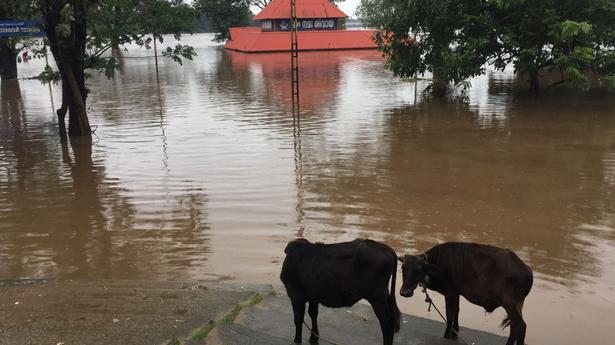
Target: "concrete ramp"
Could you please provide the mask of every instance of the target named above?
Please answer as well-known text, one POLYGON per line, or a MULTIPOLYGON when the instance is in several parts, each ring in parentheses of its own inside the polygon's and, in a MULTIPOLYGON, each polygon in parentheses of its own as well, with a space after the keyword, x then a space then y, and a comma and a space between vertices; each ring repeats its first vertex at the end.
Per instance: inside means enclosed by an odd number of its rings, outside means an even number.
MULTIPOLYGON (((273 294, 269 294, 259 303, 242 309, 235 319, 229 322, 219 323, 206 339, 205 344, 217 344, 240 345, 247 344, 286 345, 292 344, 294 333, 292 309, 289 299, 284 292, 273 294)), ((320 306, 319 311, 319 323, 320 333, 323 338, 339 345, 370 345, 382 343, 381 331, 377 320, 371 308, 368 304, 359 303, 349 309, 333 309, 320 306)), ((449 345, 463 343, 443 339, 444 323, 403 314, 401 331, 395 335, 395 344, 414 345, 449 345)), ((461 336, 471 344, 482 345, 502 345, 506 343, 506 338, 496 335, 462 327, 461 336)), ((309 344, 309 332, 304 326, 304 333, 303 344, 309 344)), ((311 322, 306 312, 306 322, 311 326, 311 322)), ((328 344, 321 340, 320 345, 328 344)))

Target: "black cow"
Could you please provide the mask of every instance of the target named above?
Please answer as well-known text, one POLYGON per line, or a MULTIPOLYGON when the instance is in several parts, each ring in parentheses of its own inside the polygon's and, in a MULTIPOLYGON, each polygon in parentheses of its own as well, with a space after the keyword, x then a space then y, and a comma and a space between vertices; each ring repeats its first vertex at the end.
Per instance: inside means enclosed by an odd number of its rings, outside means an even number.
POLYGON ((491 246, 472 243, 451 242, 438 245, 418 256, 406 255, 399 260, 402 261, 403 283, 399 294, 405 297, 411 297, 418 284, 422 283, 429 289, 445 295, 447 324, 444 337, 454 339, 459 329, 458 316, 460 294, 472 303, 483 307, 488 313, 501 306, 506 310, 508 316, 502 323, 503 327, 510 325, 510 335, 506 345, 524 345, 526 326, 522 314, 523 303, 533 284, 533 274, 531 269, 512 251, 491 246))
POLYGON ((400 330, 400 312, 396 304, 395 293, 395 285, 397 265, 396 254, 389 246, 371 240, 359 239, 349 242, 331 244, 311 243, 303 238, 289 242, 285 250, 286 255, 280 276, 292 304, 296 331, 294 343, 302 343, 302 330, 306 301, 309 305, 308 312, 312 321, 313 334, 310 338, 310 343, 317 343, 319 333, 317 324, 318 304, 334 308, 351 306, 362 299, 366 299, 371 305, 380 323, 385 345, 391 345, 393 341, 393 334, 400 330), (387 284, 391 281, 390 291, 387 284))

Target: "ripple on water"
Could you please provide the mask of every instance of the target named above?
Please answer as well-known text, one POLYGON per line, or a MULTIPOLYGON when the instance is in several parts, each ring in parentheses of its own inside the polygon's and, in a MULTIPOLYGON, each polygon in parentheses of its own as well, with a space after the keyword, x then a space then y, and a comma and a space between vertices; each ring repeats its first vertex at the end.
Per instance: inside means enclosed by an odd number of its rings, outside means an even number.
MULTIPOLYGON (((443 241, 464 240, 489 243, 513 249, 534 269, 536 282, 526 306, 530 327, 529 343, 600 343, 612 308, 604 300, 615 300, 612 287, 615 281, 615 206, 614 100, 597 94, 563 97, 546 92, 538 103, 517 89, 517 79, 510 71, 494 72, 472 81, 467 104, 432 100, 422 94, 430 81, 400 81, 387 71, 378 52, 305 53, 301 55, 301 115, 294 118, 290 112, 288 54, 245 55, 210 47, 210 36, 196 35, 186 39, 197 47, 197 58, 181 67, 166 59, 160 59, 158 84, 152 59, 126 58, 114 80, 95 75, 88 100, 91 123, 97 126, 93 147, 72 140, 63 145, 57 138, 53 109, 59 105, 61 89, 25 79, 9 88, 3 81, 0 113, 0 277, 151 279, 199 279, 213 274, 245 281, 276 282, 285 243, 296 236, 328 242, 367 237, 386 242, 401 253, 419 253, 443 241)), ((467 325, 497 332, 499 328, 468 308, 467 325)), ((43 62, 36 60, 19 68, 23 76, 38 75, 43 62)), ((127 57, 151 54, 129 47, 127 57)))

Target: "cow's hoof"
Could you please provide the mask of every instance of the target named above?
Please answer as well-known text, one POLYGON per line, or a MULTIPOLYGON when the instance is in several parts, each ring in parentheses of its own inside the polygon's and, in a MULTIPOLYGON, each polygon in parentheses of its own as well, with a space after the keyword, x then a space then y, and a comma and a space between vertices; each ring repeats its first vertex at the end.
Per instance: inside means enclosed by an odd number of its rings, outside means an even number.
POLYGON ((311 345, 312 344, 318 344, 319 340, 319 338, 317 337, 310 337, 309 341, 311 345))
POLYGON ((456 340, 457 338, 456 334, 455 334, 452 332, 448 332, 444 334, 444 338, 447 339, 456 340))

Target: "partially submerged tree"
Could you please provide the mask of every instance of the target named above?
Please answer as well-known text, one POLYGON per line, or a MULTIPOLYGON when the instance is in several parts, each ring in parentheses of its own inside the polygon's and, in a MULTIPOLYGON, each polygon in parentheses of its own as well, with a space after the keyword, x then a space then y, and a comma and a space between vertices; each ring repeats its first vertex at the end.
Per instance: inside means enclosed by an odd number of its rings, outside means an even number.
POLYGON ((42 9, 45 22, 45 26, 51 50, 62 78, 62 108, 57 111, 61 136, 66 136, 65 117, 67 110, 69 114, 69 134, 75 136, 90 136, 91 132, 85 104, 88 92, 85 85, 85 69, 87 26, 88 11, 90 4, 88 0, 42 0, 42 9))
POLYGON ((595 74, 603 85, 611 88, 615 79, 615 0, 587 0, 567 1, 563 0, 549 1, 507 0, 509 1, 494 1, 493 16, 501 45, 495 60, 496 66, 502 68, 509 63, 513 63, 516 71, 528 74, 531 93, 538 93, 541 71, 555 71, 561 76, 561 80, 552 85, 571 83, 578 85, 587 85, 588 75, 595 74))
POLYGON ((583 0, 577 1, 555 0, 489 0, 485 1, 461 0, 362 0, 359 12, 360 17, 369 25, 380 30, 376 40, 387 59, 388 65, 395 74, 405 79, 431 71, 435 78, 458 84, 470 78, 484 73, 486 65, 490 64, 501 70, 511 63, 517 72, 528 75, 530 92, 538 94, 540 73, 544 71, 558 71, 562 77, 561 83, 584 83, 588 73, 596 73, 604 84, 613 84, 615 77, 615 0, 583 0))
MULTIPOLYGON (((58 77, 62 83, 62 107, 57 111, 60 136, 92 136, 86 109, 86 100, 89 91, 86 87, 87 69, 100 71, 111 77, 117 66, 115 58, 103 54, 115 45, 134 43, 148 48, 153 39, 163 41, 163 34, 173 33, 179 38, 180 33, 190 31, 195 20, 194 12, 180 0, 170 2, 161 0, 41 0, 41 6, 50 47, 59 71, 59 76, 48 69, 41 77, 48 81, 58 77), (118 9, 126 11, 126 15, 112 20, 111 18, 118 9), (68 111, 69 117, 68 133, 65 127, 65 117, 68 111)), ((163 54, 181 63, 183 57, 190 60, 195 53, 193 47, 178 45, 173 49, 169 47, 163 54)))
POLYGON ((195 0, 194 5, 197 10, 208 18, 213 29, 216 34, 214 40, 219 42, 227 40, 230 36, 229 29, 232 27, 243 27, 248 25, 253 15, 250 10, 251 0, 195 0))
POLYGON ((148 48, 151 41, 147 39, 151 36, 162 43, 164 34, 174 34, 179 40, 179 33, 191 33, 195 27, 197 14, 194 8, 178 0, 170 2, 165 0, 102 0, 92 7, 88 28, 91 33, 89 46, 97 48, 99 54, 105 53, 109 48, 119 49, 121 45, 132 43, 148 48))

